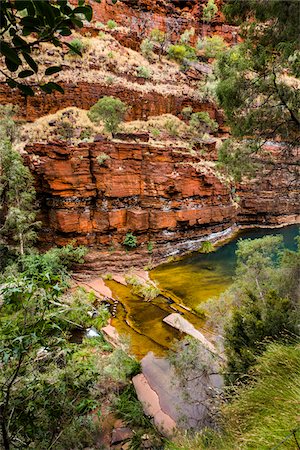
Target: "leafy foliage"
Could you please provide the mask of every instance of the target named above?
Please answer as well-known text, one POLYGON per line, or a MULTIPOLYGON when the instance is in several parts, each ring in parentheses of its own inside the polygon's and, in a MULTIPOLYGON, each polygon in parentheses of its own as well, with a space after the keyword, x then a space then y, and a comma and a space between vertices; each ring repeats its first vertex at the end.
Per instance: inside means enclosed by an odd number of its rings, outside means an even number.
POLYGON ((220 36, 213 36, 211 37, 206 37, 202 40, 203 39, 199 39, 197 42, 197 49, 199 50, 203 50, 204 52, 204 56, 208 58, 216 58, 220 56, 225 50, 226 49, 226 45, 223 38, 220 36))
POLYGON ((192 60, 196 60, 196 52, 194 48, 186 44, 173 44, 175 45, 170 45, 168 49, 168 57, 173 60, 180 63, 184 62, 184 60, 188 60, 188 61, 192 60))
POLYGON ((17 247, 21 255, 25 253, 25 248, 33 242, 36 238, 36 229, 39 224, 36 220, 35 193, 33 185, 33 179, 28 168, 24 166, 22 158, 18 152, 14 150, 10 141, 0 141, 0 214, 0 237, 1 243, 7 246, 17 247))
POLYGON ((82 54, 82 53, 84 49, 84 45, 81 39, 75 38, 77 39, 73 39, 70 43, 70 47, 69 52, 71 55, 78 55, 82 54))
POLYGON ((299 336, 299 294, 296 287, 299 283, 300 245, 297 252, 283 251, 282 238, 278 236, 267 236, 261 239, 240 241, 237 252, 238 259, 236 274, 236 280, 232 289, 236 299, 236 308, 225 330, 225 348, 228 360, 227 379, 231 383, 244 376, 255 362, 258 355, 262 354, 268 342, 280 339, 288 339, 292 336, 299 336))
MULTIPOLYGON (((271 2, 255 0, 246 0, 241 2, 230 0, 226 3, 224 10, 229 20, 233 20, 241 25, 242 43, 219 55, 218 72, 220 79, 217 89, 219 101, 226 114, 233 135, 238 141, 242 141, 245 137, 253 139, 257 142, 257 152, 261 149, 264 142, 280 138, 285 144, 288 151, 299 145, 299 129, 300 123, 298 106, 300 101, 299 80, 299 61, 300 49, 298 27, 300 8, 300 3, 296 1, 283 1, 275 0, 271 2)), ((247 146, 242 146, 239 152, 247 154, 247 146)))
MULTIPOLYGON (((71 30, 74 26, 83 27, 82 16, 87 20, 90 21, 92 17, 92 9, 90 5, 85 5, 83 0, 79 0, 78 7, 72 8, 67 1, 61 1, 53 3, 45 0, 24 0, 15 2, 13 9, 10 1, 1 1, 0 17, 1 29, 1 40, 0 53, 4 57, 6 69, 0 71, 6 76, 7 82, 11 87, 19 87, 25 95, 34 95, 34 90, 22 80, 40 72, 40 67, 34 56, 34 48, 42 42, 47 42, 52 44, 57 47, 62 47, 63 44, 62 37, 71 35, 71 30)), ((62 87, 53 82, 46 82, 42 81, 39 86, 45 93, 50 93, 56 90, 63 92, 62 87)), ((62 70, 60 66, 51 66, 46 69, 43 76, 47 77, 62 70)), ((69 44, 65 43, 68 47, 73 49, 77 54, 79 52, 69 44)))
POLYGON ((127 105, 119 99, 112 97, 106 96, 101 99, 93 106, 91 108, 88 113, 89 118, 94 122, 99 122, 101 119, 104 123, 107 131, 111 133, 115 133, 118 129, 120 124, 122 121, 127 110, 127 105))
POLYGON ((123 242, 123 244, 124 246, 132 249, 132 248, 136 248, 138 244, 137 241, 137 237, 130 232, 128 233, 127 233, 123 242))
POLYGON ((191 114, 189 123, 191 131, 198 134, 200 133, 202 134, 215 131, 218 129, 218 125, 214 120, 210 118, 209 114, 206 112, 197 112, 191 114))
MULTIPOLYGON (((94 319, 87 313, 94 309, 82 291, 72 303, 62 296, 66 287, 66 271, 72 262, 81 260, 83 249, 74 249, 70 246, 66 249, 54 249, 43 255, 34 254, 23 258, 23 273, 12 269, 1 286, 0 294, 2 299, 0 320, 1 330, 0 363, 1 367, 0 380, 0 407, 1 441, 4 449, 17 448, 33 448, 46 449, 55 444, 55 448, 74 448, 74 446, 92 444, 91 432, 95 427, 85 415, 98 405, 96 383, 99 376, 95 354, 89 350, 83 355, 76 345, 70 343, 68 339, 73 330, 91 323, 94 319), (79 445, 70 436, 71 430, 79 430, 79 424, 84 425, 87 430, 80 432, 82 441, 79 445)), ((99 316, 104 322, 107 318, 107 312, 99 310, 99 316)))
POLYGON ((204 22, 211 22, 215 17, 218 11, 218 8, 214 0, 208 0, 207 4, 203 7, 203 13, 202 17, 204 22))

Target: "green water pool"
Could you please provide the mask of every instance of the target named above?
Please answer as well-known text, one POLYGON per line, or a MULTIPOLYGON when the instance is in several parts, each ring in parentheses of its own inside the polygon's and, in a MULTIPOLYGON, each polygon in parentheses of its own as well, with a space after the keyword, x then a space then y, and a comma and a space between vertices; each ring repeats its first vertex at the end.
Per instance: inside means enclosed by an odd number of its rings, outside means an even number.
POLYGON ((194 312, 200 304, 210 298, 218 296, 231 284, 235 269, 236 262, 235 253, 238 240, 248 238, 254 239, 270 234, 282 234, 285 246, 291 249, 296 249, 295 237, 299 234, 299 226, 293 225, 283 228, 273 229, 253 229, 239 232, 231 241, 219 247, 215 252, 208 254, 193 253, 177 261, 161 265, 151 271, 150 276, 157 283, 163 294, 151 302, 146 302, 136 295, 131 293, 130 287, 121 285, 113 281, 107 283, 113 292, 113 296, 119 300, 116 318, 113 319, 113 324, 121 335, 129 336, 133 353, 138 357, 142 357, 150 351, 161 356, 165 351, 171 347, 174 341, 180 338, 179 333, 161 320, 169 314, 178 311, 197 328, 209 337, 212 331, 206 328, 204 320, 194 312), (190 308, 191 312, 184 308, 190 308))

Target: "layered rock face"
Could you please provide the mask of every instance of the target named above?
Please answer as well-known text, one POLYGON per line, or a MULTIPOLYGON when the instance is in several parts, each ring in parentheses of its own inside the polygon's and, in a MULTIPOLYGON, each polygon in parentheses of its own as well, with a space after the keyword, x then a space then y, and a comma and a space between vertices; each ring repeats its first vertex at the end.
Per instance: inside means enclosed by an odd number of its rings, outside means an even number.
POLYGON ((180 248, 182 243, 195 242, 204 236, 224 230, 236 223, 244 224, 278 225, 285 221, 290 222, 296 221, 299 213, 299 192, 297 188, 296 165, 287 165, 277 154, 277 149, 273 146, 273 160, 264 170, 264 176, 250 182, 241 184, 236 194, 241 198, 239 204, 233 201, 229 185, 218 178, 212 169, 199 157, 182 150, 156 146, 146 143, 122 142, 101 141, 89 144, 82 144, 78 147, 68 147, 60 142, 46 145, 38 144, 27 148, 27 161, 36 177, 38 195, 41 203, 42 219, 45 227, 41 234, 41 239, 49 244, 64 244, 74 238, 79 243, 93 246, 99 249, 122 244, 127 232, 133 232, 138 238, 139 245, 152 241, 158 247, 180 248))
POLYGON ((147 0, 125 0, 119 1, 115 4, 110 0, 102 0, 101 3, 95 1, 91 1, 94 13, 93 17, 95 21, 100 21, 104 23, 111 19, 113 19, 124 26, 130 28, 130 32, 136 33, 140 37, 155 28, 167 32, 175 38, 187 28, 195 27, 196 35, 209 36, 215 34, 222 35, 228 43, 235 43, 237 39, 237 28, 225 23, 224 17, 220 12, 222 1, 215 1, 219 8, 219 12, 210 24, 204 23, 202 19, 203 8, 207 2, 206 0, 161 0, 157 1, 147 0))
POLYGON ((220 122, 221 116, 213 105, 208 103, 204 103, 191 97, 183 92, 181 96, 169 94, 163 94, 156 92, 143 92, 135 90, 118 85, 110 86, 98 83, 79 82, 70 84, 60 83, 64 90, 64 94, 55 91, 51 96, 37 91, 34 97, 27 97, 21 94, 18 89, 10 89, 4 83, 0 85, 0 104, 7 104, 11 103, 20 107, 18 117, 29 121, 33 121, 42 116, 54 113, 61 109, 71 106, 75 106, 84 109, 88 109, 104 96, 111 96, 119 98, 130 106, 125 120, 144 120, 151 116, 156 116, 168 113, 179 115, 184 107, 191 106, 194 111, 207 111, 212 118, 217 118, 220 122))
POLYGON ((26 149, 28 153, 27 160, 37 180, 37 188, 41 204, 43 222, 47 227, 42 233, 42 239, 52 244, 62 244, 74 237, 80 243, 99 246, 103 245, 108 246, 114 243, 122 243, 127 232, 131 231, 138 235, 140 243, 152 240, 159 242, 193 239, 209 232, 224 229, 235 221, 236 209, 232 203, 229 190, 215 175, 204 167, 197 167, 199 159, 168 148, 160 148, 144 143, 114 143, 103 141, 68 148, 61 144, 35 145, 26 149), (102 163, 104 153, 106 158, 102 163))

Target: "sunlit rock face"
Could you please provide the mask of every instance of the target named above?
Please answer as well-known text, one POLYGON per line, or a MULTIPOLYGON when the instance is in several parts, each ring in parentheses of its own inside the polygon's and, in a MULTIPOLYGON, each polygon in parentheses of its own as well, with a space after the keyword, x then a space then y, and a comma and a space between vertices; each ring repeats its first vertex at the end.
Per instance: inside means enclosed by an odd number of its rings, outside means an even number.
POLYGON ((73 238, 84 244, 97 245, 109 245, 113 237, 114 242, 121 243, 129 230, 139 235, 139 242, 154 240, 162 243, 185 239, 195 238, 208 232, 224 229, 236 220, 237 210, 231 199, 229 188, 219 180, 213 172, 199 165, 200 157, 182 155, 177 149, 156 147, 150 144, 122 142, 116 143, 102 141, 91 144, 83 144, 78 147, 68 147, 61 143, 44 145, 38 144, 26 148, 28 154, 26 159, 36 177, 37 185, 42 211, 42 219, 47 227, 42 234, 42 239, 50 243, 64 243, 73 238), (103 164, 99 164, 97 157, 104 152, 109 157, 103 164))
POLYGON ((50 244, 64 244, 73 239, 80 243, 100 248, 122 243, 127 232, 137 234, 140 244, 154 241, 157 246, 179 245, 183 242, 194 241, 211 233, 222 231, 236 223, 246 225, 274 225, 299 221, 299 191, 297 185, 296 166, 286 165, 277 147, 268 147, 273 153, 272 163, 268 164, 258 178, 240 184, 233 199, 229 184, 218 178, 214 170, 204 166, 200 156, 183 154, 168 147, 159 147, 149 143, 115 142, 103 140, 89 144, 85 143, 77 147, 66 146, 62 143, 37 144, 27 147, 26 161, 36 178, 36 185, 40 202, 44 227, 40 239, 50 244), (97 157, 104 153, 109 156, 104 163, 99 163, 97 157))

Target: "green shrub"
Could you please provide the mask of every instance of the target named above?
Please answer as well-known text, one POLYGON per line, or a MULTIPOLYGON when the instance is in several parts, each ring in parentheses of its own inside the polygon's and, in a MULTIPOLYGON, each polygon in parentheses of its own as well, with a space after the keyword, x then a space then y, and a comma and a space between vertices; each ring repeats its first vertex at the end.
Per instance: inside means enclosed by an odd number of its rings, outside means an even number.
POLYGON ((210 37, 207 37, 202 40, 199 39, 197 42, 197 49, 200 50, 204 50, 204 55, 208 58, 216 58, 225 51, 226 47, 227 48, 223 38, 220 36, 214 36, 210 37))
POLYGON ((166 34, 162 31, 158 29, 153 29, 152 31, 151 29, 150 37, 151 41, 162 44, 165 40, 166 34))
POLYGON ((208 241, 204 241, 201 245, 200 249, 199 250, 200 253, 210 253, 214 251, 215 249, 214 250, 214 245, 210 242, 208 241))
POLYGON ((128 248, 136 248, 138 244, 137 243, 137 237, 135 236, 130 232, 128 233, 127 233, 123 242, 123 245, 128 248))
POLYGON ((218 8, 214 0, 208 0, 207 4, 203 7, 203 16, 202 14, 203 21, 207 22, 211 22, 215 17, 218 11, 218 8))
POLYGON ((193 108, 190 106, 186 106, 188 107, 184 107, 181 112, 183 116, 186 120, 190 119, 191 115, 193 112, 193 108))
POLYGON ((105 81, 107 81, 105 82, 109 85, 111 85, 115 83, 115 78, 112 76, 108 76, 105 81))
POLYGON ((206 112, 198 112, 192 114, 189 123, 191 131, 195 133, 204 133, 209 131, 213 132, 217 130, 218 129, 218 125, 214 120, 210 118, 209 114, 206 112))
POLYGON ((151 241, 150 240, 147 244, 147 249, 149 254, 152 254, 154 246, 153 242, 151 241))
POLYGON ((108 29, 112 30, 116 28, 118 26, 116 22, 115 21, 110 19, 110 20, 107 21, 107 25, 106 23, 108 29))
POLYGON ((151 78, 151 74, 152 76, 150 69, 144 66, 139 66, 137 69, 137 75, 138 77, 147 79, 151 78))
POLYGON ((69 53, 72 55, 78 55, 78 51, 81 55, 85 49, 85 47, 83 43, 80 39, 76 38, 71 41, 70 44, 73 48, 74 49, 70 48, 69 50, 69 53))
POLYGON ((177 44, 169 46, 168 51, 168 57, 173 60, 177 62, 181 63, 185 60, 195 60, 197 59, 195 50, 193 47, 183 44, 177 44))
POLYGON ((151 135, 152 133, 153 137, 157 137, 160 136, 161 133, 159 129, 155 128, 152 128, 151 131, 151 135))
POLYGON ((137 427, 142 426, 140 427, 150 426, 151 424, 150 420, 144 415, 142 405, 138 400, 133 386, 128 386, 123 392, 116 400, 115 406, 117 414, 121 418, 129 425, 137 427))
POLYGON ((259 358, 251 376, 249 385, 238 388, 227 405, 223 409, 224 417, 223 421, 228 432, 234 439, 234 444, 223 448, 266 449, 274 448, 286 439, 284 445, 278 448, 293 450, 297 448, 294 436, 288 437, 293 429, 297 429, 297 439, 300 440, 299 420, 297 422, 296 404, 299 408, 300 388, 300 345, 285 345, 274 343, 269 345, 263 355, 259 358))
POLYGON ((160 295, 160 290, 155 286, 150 283, 142 283, 135 285, 132 290, 133 293, 143 298, 147 301, 149 301, 153 300, 160 295))
POLYGON ((118 130, 119 126, 122 121, 127 110, 127 105, 119 99, 112 97, 105 96, 101 99, 93 106, 91 108, 88 113, 90 120, 97 123, 101 120, 104 122, 106 130, 109 132, 114 133, 118 130))
POLYGON ((182 35, 181 35, 180 39, 180 43, 183 44, 189 44, 191 40, 195 33, 195 29, 193 27, 189 29, 186 29, 182 35))
POLYGON ((154 46, 152 42, 147 38, 143 40, 140 46, 140 49, 143 56, 148 59, 151 59, 153 55, 153 48, 154 46))
POLYGON ((174 137, 178 136, 178 125, 177 121, 170 119, 168 120, 167 120, 165 124, 165 128, 168 132, 170 135, 170 136, 174 137))
POLYGON ((96 158, 97 161, 99 165, 103 165, 105 162, 106 161, 110 159, 110 156, 103 152, 99 154, 96 158))

